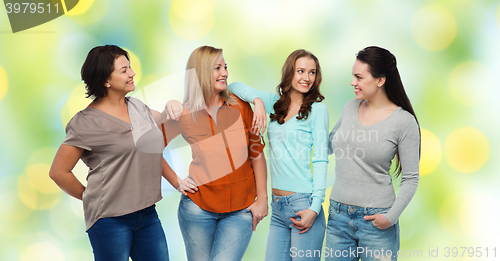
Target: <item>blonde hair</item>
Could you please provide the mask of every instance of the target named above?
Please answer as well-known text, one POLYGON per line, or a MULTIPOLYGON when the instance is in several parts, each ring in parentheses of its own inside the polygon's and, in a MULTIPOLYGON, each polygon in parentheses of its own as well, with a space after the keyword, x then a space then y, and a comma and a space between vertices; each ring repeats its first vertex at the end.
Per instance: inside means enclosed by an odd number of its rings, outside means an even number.
MULTIPOLYGON (((190 110, 191 115, 195 116, 197 112, 203 110, 214 94, 214 89, 212 76, 215 64, 219 62, 222 58, 222 49, 215 48, 210 46, 201 46, 194 50, 189 57, 186 68, 184 98, 183 105, 190 110)), ((227 104, 237 104, 237 102, 231 95, 231 93, 227 87, 220 95, 225 100, 227 104)), ((226 88, 227 86, 227 80, 226 82, 226 88)))

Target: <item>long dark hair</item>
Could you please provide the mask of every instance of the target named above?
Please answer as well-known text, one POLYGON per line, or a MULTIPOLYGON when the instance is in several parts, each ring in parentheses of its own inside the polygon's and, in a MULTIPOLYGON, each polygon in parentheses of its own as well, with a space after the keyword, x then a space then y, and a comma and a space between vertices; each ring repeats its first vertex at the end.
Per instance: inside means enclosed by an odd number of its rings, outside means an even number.
POLYGON ((321 94, 319 89, 322 79, 321 69, 318 58, 306 50, 300 49, 291 53, 287 58, 283 66, 281 82, 277 87, 277 92, 280 97, 275 103, 273 107, 275 112, 270 114, 271 121, 276 121, 280 124, 283 124, 288 112, 289 107, 291 103, 291 98, 290 93, 292 81, 295 73, 295 64, 298 58, 307 57, 315 61, 316 69, 316 73, 315 80, 311 88, 304 96, 297 118, 299 120, 308 118, 313 102, 321 101, 325 98, 321 94))
MULTIPOLYGON (((369 71, 372 77, 377 78, 385 77, 386 79, 384 85, 385 91, 387 96, 390 101, 404 109, 414 116, 418 125, 418 121, 410 101, 406 93, 398 70, 395 56, 389 51, 383 48, 375 46, 369 46, 358 52, 356 56, 357 60, 367 64, 369 68, 369 71)), ((397 177, 400 175, 402 171, 401 163, 399 157, 399 153, 397 153, 396 158, 397 167, 395 171, 397 177)))

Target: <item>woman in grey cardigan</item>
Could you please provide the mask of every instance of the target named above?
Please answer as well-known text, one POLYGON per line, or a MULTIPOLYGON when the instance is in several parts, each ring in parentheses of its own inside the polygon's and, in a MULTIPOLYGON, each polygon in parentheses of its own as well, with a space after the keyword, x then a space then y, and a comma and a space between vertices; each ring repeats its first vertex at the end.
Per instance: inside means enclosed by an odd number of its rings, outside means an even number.
POLYGON ((396 64, 396 58, 388 50, 378 47, 372 46, 359 51, 353 67, 353 79, 351 84, 354 88, 356 99, 347 103, 339 120, 330 133, 329 153, 335 153, 335 180, 331 193, 325 252, 326 260, 396 260, 399 248, 399 233, 398 218, 411 200, 417 188, 419 178, 420 136, 419 125, 410 102, 405 92, 396 64), (395 196, 390 173, 391 162, 396 155, 396 175, 401 175, 401 185, 399 193, 395 196))

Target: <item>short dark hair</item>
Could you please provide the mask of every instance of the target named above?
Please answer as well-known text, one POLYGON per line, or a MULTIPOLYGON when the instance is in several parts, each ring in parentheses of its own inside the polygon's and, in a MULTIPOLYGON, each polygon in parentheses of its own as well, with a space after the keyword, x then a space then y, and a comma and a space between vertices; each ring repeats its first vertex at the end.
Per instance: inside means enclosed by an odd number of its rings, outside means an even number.
POLYGON ((85 61, 81 69, 81 77, 85 85, 87 98, 91 97, 95 100, 99 99, 107 95, 107 89, 104 85, 113 71, 114 71, 114 61, 119 57, 123 55, 130 61, 128 52, 115 45, 106 45, 104 46, 99 46, 95 47, 89 52, 85 61))

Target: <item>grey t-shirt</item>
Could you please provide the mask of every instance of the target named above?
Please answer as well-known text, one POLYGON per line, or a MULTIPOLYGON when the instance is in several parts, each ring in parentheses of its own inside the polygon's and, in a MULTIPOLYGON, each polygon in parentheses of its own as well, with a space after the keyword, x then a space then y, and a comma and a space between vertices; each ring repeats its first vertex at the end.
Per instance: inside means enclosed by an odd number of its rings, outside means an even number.
POLYGON ((146 105, 136 98, 127 97, 126 100, 131 124, 95 108, 89 107, 77 113, 66 126, 66 137, 62 144, 69 145, 85 149, 80 159, 90 168, 87 178, 87 186, 83 194, 83 206, 87 231, 99 218, 120 216, 141 210, 152 205, 161 199, 161 178, 163 142, 163 137, 154 120, 150 110, 146 105))
POLYGON ((389 117, 373 125, 364 126, 359 122, 358 110, 361 100, 351 100, 346 105, 339 120, 330 133, 329 154, 335 153, 336 162, 335 171, 336 175, 330 198, 344 204, 362 207, 385 208, 391 208, 384 215, 391 224, 395 224, 402 212, 409 203, 416 191, 419 179, 419 155, 420 137, 418 125, 414 116, 399 106, 389 117), (398 151, 402 167, 401 187, 396 198, 389 172, 392 160, 398 151))

